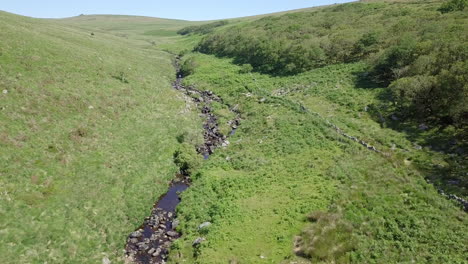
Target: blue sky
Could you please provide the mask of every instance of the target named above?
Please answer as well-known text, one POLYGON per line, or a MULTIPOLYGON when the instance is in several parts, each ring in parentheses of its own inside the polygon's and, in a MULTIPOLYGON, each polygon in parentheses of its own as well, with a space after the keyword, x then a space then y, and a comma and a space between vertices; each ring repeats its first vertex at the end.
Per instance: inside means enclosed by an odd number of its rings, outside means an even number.
POLYGON ((231 0, 227 1, 213 0, 76 0, 72 1, 60 0, 0 0, 0 10, 27 16, 46 18, 58 18, 74 16, 81 14, 114 14, 135 15, 192 20, 206 20, 247 16, 315 6, 330 4, 350 2, 352 0, 231 0))

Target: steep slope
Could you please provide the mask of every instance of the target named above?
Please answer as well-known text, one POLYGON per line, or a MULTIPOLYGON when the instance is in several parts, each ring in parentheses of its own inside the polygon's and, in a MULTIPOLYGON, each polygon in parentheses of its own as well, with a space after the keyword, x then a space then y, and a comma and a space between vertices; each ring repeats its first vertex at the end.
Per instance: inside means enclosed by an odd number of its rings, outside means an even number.
POLYGON ((458 195, 466 196, 467 183, 463 170, 458 169, 457 163, 465 164, 463 157, 466 153, 467 144, 468 88, 468 39, 465 33, 468 29, 468 17, 465 11, 440 12, 443 1, 414 1, 410 3, 403 1, 367 1, 362 3, 343 4, 321 9, 315 12, 302 12, 276 17, 268 17, 249 23, 245 23, 219 29, 215 33, 206 35, 196 47, 197 51, 222 57, 235 57, 235 63, 259 72, 276 75, 291 75, 330 65, 344 63, 364 62, 368 67, 359 71, 361 85, 368 88, 379 87, 387 87, 381 93, 382 100, 371 107, 375 117, 385 126, 389 125, 399 130, 406 130, 408 135, 419 144, 429 145, 432 150, 456 154, 455 161, 448 161, 453 169, 446 170, 444 179, 434 179, 444 188, 453 189, 449 181, 460 181, 462 189, 456 191, 458 195), (412 129, 412 125, 418 125, 420 129, 412 129))
POLYGON ((114 263, 122 258, 126 235, 135 230, 150 210, 155 199, 167 189, 167 184, 177 169, 173 162, 173 154, 178 145, 176 137, 181 133, 198 135, 198 119, 195 114, 180 114, 186 106, 170 86, 175 74, 170 55, 150 48, 141 48, 133 42, 101 32, 91 35, 89 31, 80 30, 49 21, 27 18, 0 12, 0 121, 0 263, 99 263, 107 257, 114 263))

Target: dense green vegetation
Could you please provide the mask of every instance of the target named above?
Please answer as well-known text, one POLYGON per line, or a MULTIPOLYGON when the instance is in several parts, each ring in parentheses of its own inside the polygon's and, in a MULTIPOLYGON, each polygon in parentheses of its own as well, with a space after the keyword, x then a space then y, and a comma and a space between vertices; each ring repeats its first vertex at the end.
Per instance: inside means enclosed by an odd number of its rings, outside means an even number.
POLYGON ((184 201, 178 210, 184 237, 176 243, 170 259, 175 263, 186 261, 200 263, 280 263, 307 262, 301 256, 314 262, 335 263, 463 263, 466 249, 467 222, 466 215, 441 196, 426 179, 451 192, 466 197, 465 157, 467 108, 467 63, 466 14, 458 11, 440 14, 445 1, 415 1, 410 4, 400 1, 371 1, 330 7, 303 13, 299 12, 276 17, 268 17, 252 22, 244 22, 220 29, 204 37, 195 47, 195 51, 214 54, 219 58, 194 53, 186 57, 184 67, 189 75, 186 84, 216 92, 229 104, 241 110, 244 119, 229 148, 219 151, 199 169, 195 170, 194 187, 184 194, 184 201), (330 127, 330 122, 376 147, 383 153, 377 154, 343 138, 330 127), (198 230, 197 225, 207 221, 214 223, 208 230, 198 230), (205 237, 207 241, 194 248, 191 243, 198 237, 205 237), (449 155, 431 150, 435 148, 453 153, 449 155), (419 144, 432 146, 423 149, 419 144))
POLYGON ((404 133, 381 127, 366 107, 379 101, 379 94, 386 88, 362 89, 355 87, 360 78, 353 73, 366 68, 363 63, 334 65, 288 77, 273 77, 257 73, 239 73, 241 69, 230 60, 201 54, 192 54, 185 58, 198 65, 185 82, 202 90, 211 90, 222 97, 227 104, 237 107, 241 112, 243 119, 228 148, 220 149, 193 174, 193 186, 185 193, 178 211, 183 238, 177 241, 171 254, 171 262, 179 263, 289 263, 306 261, 293 253, 294 236, 302 236, 296 240, 299 254, 312 258, 314 262, 395 263, 409 262, 424 263, 463 263, 466 247, 467 223, 466 214, 452 202, 439 195, 433 186, 425 181, 426 171, 418 169, 420 164, 444 164, 444 154, 433 152, 428 149, 417 150, 404 133), (369 142, 384 153, 377 154, 337 134, 327 121, 337 125, 347 133, 369 142), (198 236, 207 240, 195 249, 191 244, 198 236), (207 229, 199 230, 198 225, 207 221, 213 224, 207 229), (310 224, 305 216, 315 211, 310 224))
POLYGON ((235 58, 235 62, 241 64, 249 64, 258 72, 283 75, 295 74, 332 64, 353 62, 363 60, 368 60, 370 78, 374 81, 387 85, 391 84, 390 89, 398 112, 401 117, 412 118, 436 125, 453 125, 459 128, 466 128, 468 117, 468 88, 467 84, 468 68, 467 64, 468 52, 468 14, 462 11, 467 1, 450 1, 441 5, 443 10, 449 9, 454 12, 442 14, 437 10, 444 1, 413 1, 411 5, 406 2, 388 2, 380 1, 343 4, 313 12, 299 12, 276 17, 267 17, 247 24, 243 23, 206 36, 195 49, 200 52, 235 58))
POLYGON ((371 0, 279 14, 210 23, 127 16, 82 16, 61 20, 30 19, 0 11, 0 263, 92 263, 124 263, 123 248, 129 233, 139 226, 178 169, 191 173, 193 184, 183 195, 177 213, 182 237, 173 244, 168 260, 172 263, 466 263, 468 217, 456 202, 438 194, 437 187, 468 199, 466 170, 468 65, 466 0, 430 1, 371 0), (237 108, 241 115, 241 125, 229 139, 229 146, 220 148, 207 160, 196 154, 194 146, 201 141, 201 121, 189 100, 170 87, 176 73, 173 66, 175 56, 182 56, 181 67, 185 84, 201 90, 211 90, 222 98, 223 103, 213 102, 212 109, 224 134, 231 133, 227 121, 235 118, 228 106, 237 108), (334 127, 375 147, 379 152, 373 151, 339 133, 334 127), (192 242, 199 237, 207 239, 195 247, 192 242), (210 227, 200 229, 199 225, 209 221, 210 227))
POLYGON ((139 48, 140 42, 129 41, 101 32, 91 35, 88 30, 75 29, 43 20, 27 18, 0 12, 0 263, 100 263, 107 257, 114 263, 122 262, 126 236, 137 228, 148 214, 156 198, 166 191, 168 182, 177 170, 172 154, 178 149, 177 135, 187 132, 189 138, 200 134, 199 123, 196 113, 179 114, 186 106, 170 85, 175 74, 170 54, 146 47, 139 48))
POLYGON ((463 11, 468 4, 468 1, 466 0, 450 0, 443 4, 438 10, 444 13, 456 11, 463 11))
POLYGON ((180 30, 176 32, 181 35, 196 34, 207 34, 213 32, 214 29, 228 24, 230 22, 226 20, 220 20, 222 21, 217 21, 207 24, 200 25, 196 26, 190 26, 180 29, 180 30))

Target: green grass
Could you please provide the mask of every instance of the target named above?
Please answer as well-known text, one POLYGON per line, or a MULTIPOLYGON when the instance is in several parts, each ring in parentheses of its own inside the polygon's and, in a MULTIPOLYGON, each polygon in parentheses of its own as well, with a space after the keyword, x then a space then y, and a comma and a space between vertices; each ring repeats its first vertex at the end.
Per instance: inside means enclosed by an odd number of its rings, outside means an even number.
MULTIPOLYGON (((170 257, 170 263, 462 263, 466 260, 467 215, 455 203, 444 198, 424 178, 461 177, 464 162, 426 146, 451 135, 432 130, 421 132, 414 123, 382 122, 378 115, 387 116, 386 89, 378 85, 363 82, 360 76, 367 69, 365 61, 332 65, 291 76, 277 77, 249 72, 229 59, 190 52, 204 36, 179 37, 175 33, 183 27, 205 23, 143 17, 92 15, 60 20, 33 19, 0 12, 0 263, 100 263, 107 257, 114 263, 123 263, 124 245, 128 234, 140 225, 155 201, 166 189, 178 166, 186 166, 192 173, 193 185, 183 196, 178 212, 183 237, 175 242, 170 257), (241 126, 230 139, 230 147, 218 149, 206 162, 194 157, 192 146, 200 142, 202 122, 196 110, 187 113, 184 98, 170 87, 175 75, 173 64, 174 54, 185 54, 184 60, 192 58, 194 70, 184 82, 201 90, 213 90, 228 105, 237 106, 242 116, 241 126), (377 154, 336 133, 329 123, 335 124, 348 134, 368 142, 383 153, 377 154), (195 249, 191 243, 199 236, 207 240, 195 249), (213 224, 206 229, 198 230, 198 226, 208 220, 213 224), (305 259, 294 253, 296 243, 305 259)), ((230 130, 226 122, 234 117, 224 104, 213 103, 213 109, 225 134, 230 130)), ((445 186, 448 190, 466 198, 466 187, 445 186)), ((261 18, 261 16, 230 20, 229 27, 261 18)))
MULTIPOLYGON (((466 248, 467 222, 466 215, 452 202, 437 194, 435 188, 424 180, 426 172, 414 164, 441 159, 445 156, 425 149, 417 151, 404 133, 381 127, 364 108, 379 101, 379 88, 371 90, 359 88, 355 72, 362 70, 363 64, 335 65, 290 77, 272 77, 255 73, 240 74, 241 67, 233 64, 232 60, 199 54, 190 54, 198 68, 184 81, 202 90, 212 90, 223 98, 230 105, 238 104, 243 118, 242 125, 231 139, 229 148, 218 150, 195 175, 193 187, 183 194, 183 201, 178 210, 183 238, 177 241, 171 256, 173 263, 185 261, 191 263, 291 263, 305 260, 295 256, 292 249, 294 237, 303 234, 311 234, 315 224, 306 222, 306 215, 314 211, 322 211, 340 215, 352 228, 355 241, 354 250, 338 255, 315 251, 316 261, 329 261, 367 263, 403 263, 407 262, 426 263, 463 263, 466 248), (340 136, 327 124, 327 120, 337 125, 347 133, 369 142, 384 153, 378 154, 340 136), (191 243, 197 236, 208 239, 199 248, 193 249, 191 243), (207 221, 214 223, 207 231, 199 232, 196 226, 207 221), (300 104, 310 111, 301 111, 300 104), (397 146, 393 151, 392 144, 397 146)), ((321 242, 324 246, 333 243, 335 236, 330 235, 321 242)), ((337 221, 331 221, 329 226, 336 226, 337 221)))
POLYGON ((186 104, 170 86, 175 74, 170 54, 153 49, 140 48, 132 42, 107 34, 91 36, 88 32, 37 19, 31 19, 0 12, 0 91, 6 90, 0 96, 0 263, 100 263, 106 256, 116 263, 123 258, 123 249, 127 235, 140 225, 144 217, 148 215, 154 202, 167 188, 167 184, 177 170, 173 162, 173 154, 178 145, 176 137, 181 133, 199 135, 199 123, 196 113, 181 113, 186 104))
POLYGON ((207 22, 196 22, 181 20, 136 16, 110 15, 84 15, 63 19, 53 20, 53 22, 59 23, 68 26, 76 27, 94 34, 111 34, 121 38, 132 40, 139 45, 144 46, 150 45, 153 46, 158 46, 165 43, 172 42, 178 38, 176 32, 183 27, 202 24, 207 22))

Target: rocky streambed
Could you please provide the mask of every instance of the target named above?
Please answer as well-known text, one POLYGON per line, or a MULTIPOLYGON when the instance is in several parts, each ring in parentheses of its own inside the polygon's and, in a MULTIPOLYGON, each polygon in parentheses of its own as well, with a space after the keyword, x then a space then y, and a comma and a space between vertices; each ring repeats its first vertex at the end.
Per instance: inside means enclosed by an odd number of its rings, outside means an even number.
MULTIPOLYGON (((173 241, 182 235, 175 230, 179 223, 176 216, 176 208, 181 200, 179 194, 189 188, 190 184, 190 175, 182 170, 170 183, 168 191, 157 200, 149 216, 145 218, 142 225, 128 236, 125 250, 127 263, 156 264, 165 263, 171 246, 173 241)), ((176 59, 177 76, 176 80, 173 84, 173 88, 185 94, 195 102, 205 121, 203 125, 204 131, 204 143, 196 147, 196 151, 206 159, 212 154, 217 147, 229 145, 228 136, 221 133, 219 129, 218 119, 213 112, 211 105, 212 102, 218 102, 223 103, 221 98, 216 95, 211 91, 200 91, 193 87, 187 87, 181 84, 184 77, 180 71, 179 62, 180 58, 176 59)), ((240 116, 238 110, 230 108, 236 114, 236 118, 228 122, 232 129, 230 135, 233 135, 240 123, 240 116)))

